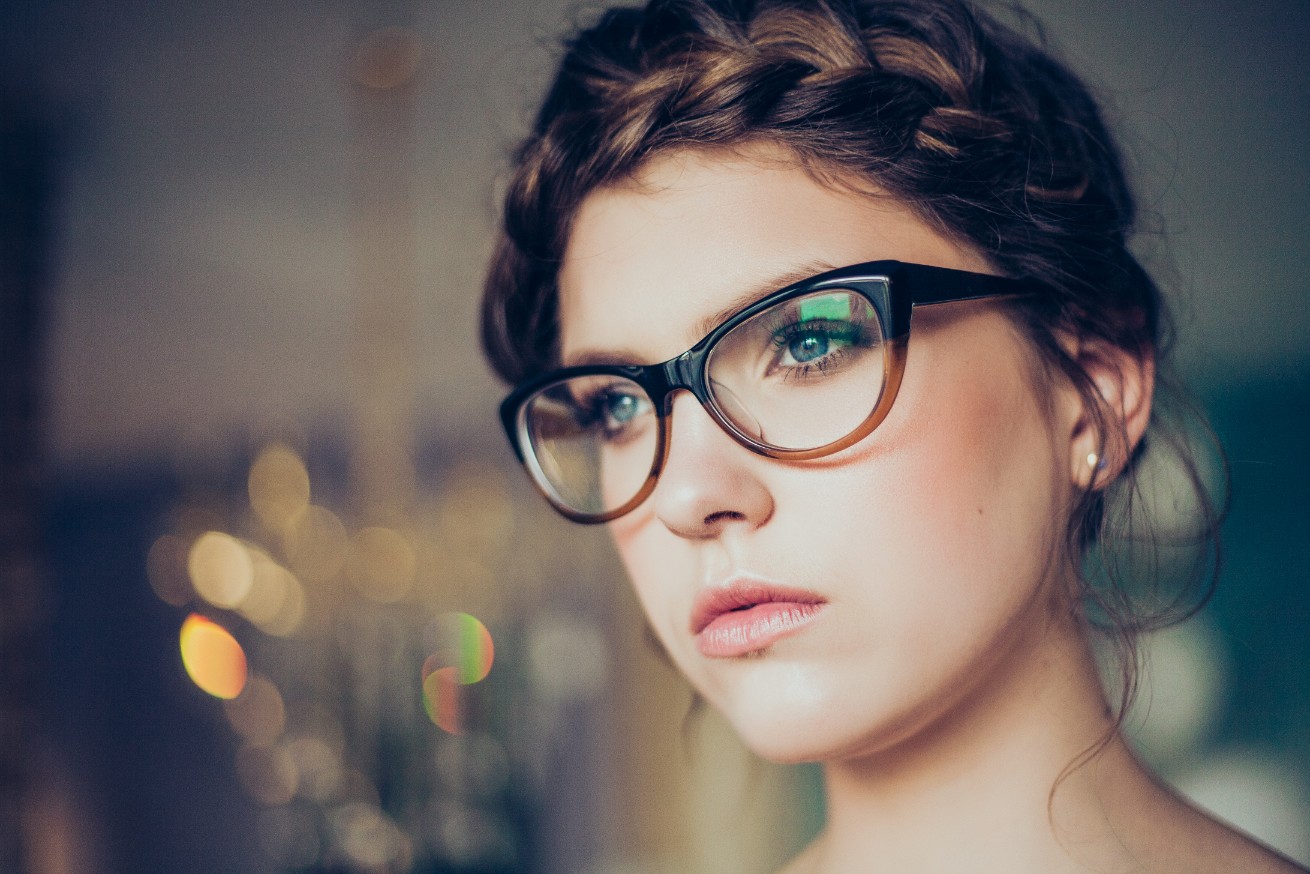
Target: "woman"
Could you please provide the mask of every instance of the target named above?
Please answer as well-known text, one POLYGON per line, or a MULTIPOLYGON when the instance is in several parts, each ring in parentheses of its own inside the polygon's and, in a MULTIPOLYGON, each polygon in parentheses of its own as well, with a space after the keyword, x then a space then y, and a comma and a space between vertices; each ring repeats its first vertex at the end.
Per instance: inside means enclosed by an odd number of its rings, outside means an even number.
POLYGON ((568 518, 607 523, 648 618, 671 659, 755 752, 774 761, 823 763, 829 819, 823 832, 787 871, 1294 871, 1296 866, 1193 808, 1159 784, 1126 747, 1094 666, 1089 608, 1130 645, 1132 630, 1168 617, 1134 615, 1119 588, 1085 581, 1086 559, 1118 530, 1145 439, 1167 441, 1151 414, 1162 319, 1158 290, 1126 247, 1135 210, 1115 148, 1086 89, 1054 59, 959 2, 655 0, 643 10, 614 10, 573 42, 516 166, 484 303, 484 341, 495 368, 518 387, 501 408, 508 434, 538 488, 568 518))

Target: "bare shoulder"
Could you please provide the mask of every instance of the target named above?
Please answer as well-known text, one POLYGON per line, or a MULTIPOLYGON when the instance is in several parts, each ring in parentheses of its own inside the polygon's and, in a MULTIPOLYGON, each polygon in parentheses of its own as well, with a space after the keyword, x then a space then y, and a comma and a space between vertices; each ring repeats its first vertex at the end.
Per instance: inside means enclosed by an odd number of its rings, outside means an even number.
POLYGON ((1238 829, 1184 802, 1185 812, 1177 818, 1167 832, 1169 846, 1159 846, 1153 855, 1160 863, 1152 869, 1160 872, 1198 874, 1241 872, 1245 874, 1306 874, 1309 870, 1238 829))
POLYGON ((1198 844, 1182 865, 1174 864, 1167 870, 1199 874, 1229 872, 1246 872, 1250 874, 1305 874, 1310 870, 1277 852, 1240 833, 1234 833, 1233 838, 1208 847, 1205 843, 1198 844))
POLYGON ((1100 778, 1096 792, 1105 806, 1106 823, 1126 854, 1130 870, 1154 874, 1307 874, 1307 869, 1244 832, 1202 809, 1142 765, 1124 744, 1109 749, 1097 774, 1100 778))

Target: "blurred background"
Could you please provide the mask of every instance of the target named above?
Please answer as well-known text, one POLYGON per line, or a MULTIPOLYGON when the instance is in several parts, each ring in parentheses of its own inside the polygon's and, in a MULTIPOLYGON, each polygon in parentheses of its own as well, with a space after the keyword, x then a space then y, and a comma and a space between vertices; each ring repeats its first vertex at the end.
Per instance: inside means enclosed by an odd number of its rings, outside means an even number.
MULTIPOLYGON (((755 763, 711 715, 689 716, 690 694, 657 656, 601 533, 567 527, 531 495, 496 429, 500 392, 475 346, 476 302, 494 226, 500 181, 558 54, 557 36, 596 8, 562 0, 205 3, 131 0, 11 0, 0 7, 0 751, 0 872, 750 872, 767 870, 801 845, 823 819, 815 772, 755 763)), ((1173 295, 1179 326, 1175 365, 1209 414, 1230 456, 1233 500, 1222 581, 1213 602, 1193 622, 1147 639, 1147 686, 1131 722, 1145 755, 1191 797, 1303 861, 1310 861, 1310 551, 1304 495, 1310 492, 1310 314, 1307 310, 1310 135, 1310 12, 1303 0, 1166 2, 1034 3, 1051 39, 1102 95, 1135 170, 1146 212, 1142 250, 1173 295)))

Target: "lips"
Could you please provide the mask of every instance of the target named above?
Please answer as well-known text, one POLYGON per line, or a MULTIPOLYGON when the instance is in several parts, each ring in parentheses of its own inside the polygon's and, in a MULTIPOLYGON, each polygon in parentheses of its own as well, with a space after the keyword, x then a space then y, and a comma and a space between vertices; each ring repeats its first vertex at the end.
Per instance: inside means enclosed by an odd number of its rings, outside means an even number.
POLYGON ((735 658, 756 653, 799 631, 819 613, 826 601, 814 592, 750 580, 735 580, 726 585, 704 590, 698 595, 693 606, 690 627, 702 655, 712 658, 735 658))

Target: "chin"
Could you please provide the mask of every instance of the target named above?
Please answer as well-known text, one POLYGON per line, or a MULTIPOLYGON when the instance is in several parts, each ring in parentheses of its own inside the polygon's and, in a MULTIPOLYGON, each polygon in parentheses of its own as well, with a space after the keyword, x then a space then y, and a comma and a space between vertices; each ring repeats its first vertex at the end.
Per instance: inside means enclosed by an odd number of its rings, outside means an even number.
POLYGON ((841 680, 832 672, 821 672, 818 665, 803 667, 796 664, 756 665, 717 695, 708 689, 702 692, 730 724, 746 747, 765 760, 780 764, 851 760, 881 755, 952 721, 952 695, 945 689, 924 687, 913 690, 893 686, 880 688, 870 678, 841 680), (863 688, 864 695, 854 694, 854 688, 863 688))
POLYGON ((861 741, 848 733, 854 722, 819 683, 794 666, 779 666, 773 671, 756 662, 748 677, 743 677, 725 694, 703 689, 703 694, 732 727, 747 748, 765 760, 779 764, 790 764, 825 761, 842 755, 861 741))
POLYGON ((779 713, 768 719, 753 717, 746 719, 728 717, 742 742, 751 752, 765 760, 782 765, 831 761, 851 757, 868 750, 869 741, 867 737, 849 735, 848 730, 850 726, 831 716, 805 717, 798 718, 795 713, 779 713))
POLYGON ((762 759, 781 765, 863 760, 873 760, 900 749, 923 731, 925 723, 915 718, 892 719, 855 725, 833 716, 815 719, 797 719, 789 717, 768 722, 745 722, 729 719, 745 746, 762 759))

